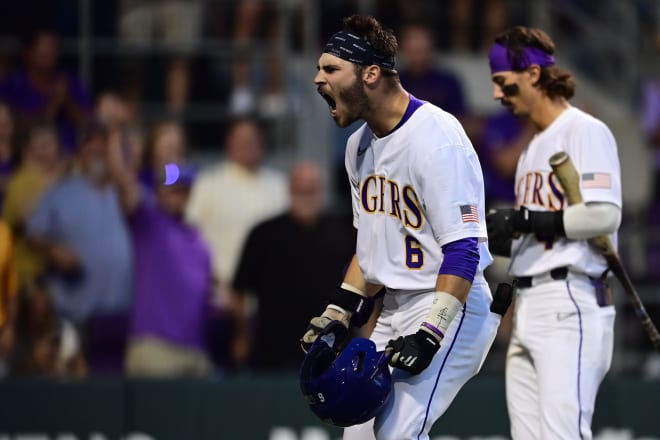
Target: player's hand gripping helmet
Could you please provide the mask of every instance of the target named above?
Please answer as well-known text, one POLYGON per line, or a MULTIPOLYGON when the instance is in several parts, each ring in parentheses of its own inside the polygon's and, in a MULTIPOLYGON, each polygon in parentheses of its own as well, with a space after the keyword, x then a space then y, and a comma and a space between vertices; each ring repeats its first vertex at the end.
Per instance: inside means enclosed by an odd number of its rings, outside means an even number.
POLYGON ((342 323, 337 322, 338 326, 330 325, 323 330, 304 358, 300 371, 300 381, 301 389, 310 408, 321 420, 332 425, 344 427, 366 422, 375 416, 390 398, 392 385, 387 356, 382 352, 376 351, 375 345, 371 340, 363 338, 354 338, 342 349, 338 348, 347 335, 336 334, 348 331, 342 323))

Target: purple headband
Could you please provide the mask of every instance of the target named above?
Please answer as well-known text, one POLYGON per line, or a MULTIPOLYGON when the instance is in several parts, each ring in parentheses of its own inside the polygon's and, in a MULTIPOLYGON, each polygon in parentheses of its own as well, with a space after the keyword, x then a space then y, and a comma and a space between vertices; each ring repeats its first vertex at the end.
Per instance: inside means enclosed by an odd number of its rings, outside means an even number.
POLYGON ((543 67, 555 65, 555 57, 537 48, 529 47, 523 48, 519 62, 514 64, 507 48, 500 43, 495 43, 491 49, 489 55, 491 74, 493 74, 504 71, 520 71, 524 70, 530 66, 535 64, 543 67))
POLYGON ((342 30, 334 34, 329 40, 323 50, 323 52, 328 53, 353 63, 364 65, 370 65, 374 64, 389 69, 393 69, 395 64, 394 58, 380 53, 366 40, 358 35, 347 31, 342 30))

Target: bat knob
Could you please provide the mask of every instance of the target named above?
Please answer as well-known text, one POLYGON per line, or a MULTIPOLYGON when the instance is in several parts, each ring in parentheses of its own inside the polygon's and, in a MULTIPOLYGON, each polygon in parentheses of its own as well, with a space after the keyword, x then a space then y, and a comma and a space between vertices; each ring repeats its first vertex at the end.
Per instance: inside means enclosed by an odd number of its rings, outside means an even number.
POLYGON ((554 154, 550 157, 549 162, 552 167, 558 166, 564 163, 569 157, 567 153, 562 151, 561 151, 554 154))

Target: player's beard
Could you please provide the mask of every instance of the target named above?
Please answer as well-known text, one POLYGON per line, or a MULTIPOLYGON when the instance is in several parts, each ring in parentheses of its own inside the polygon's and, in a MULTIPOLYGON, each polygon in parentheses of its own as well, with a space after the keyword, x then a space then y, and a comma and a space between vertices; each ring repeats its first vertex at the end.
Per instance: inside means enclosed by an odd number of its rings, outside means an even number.
POLYGON ((343 104, 345 108, 343 117, 338 113, 335 121, 338 126, 343 128, 364 117, 369 111, 371 106, 363 85, 357 77, 352 85, 345 89, 340 90, 338 94, 340 100, 343 104))

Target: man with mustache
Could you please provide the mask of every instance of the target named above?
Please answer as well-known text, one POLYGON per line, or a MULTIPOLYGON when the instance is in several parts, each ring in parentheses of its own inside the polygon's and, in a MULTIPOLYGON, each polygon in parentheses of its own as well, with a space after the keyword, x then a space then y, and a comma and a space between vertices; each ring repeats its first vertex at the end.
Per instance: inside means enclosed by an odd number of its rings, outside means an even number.
POLYGON ((621 180, 616 141, 605 123, 568 104, 576 87, 571 74, 555 65, 555 45, 549 36, 541 30, 517 26, 497 36, 489 54, 494 92, 493 96, 514 114, 531 121, 537 132, 519 158, 515 178, 516 209, 502 209, 489 214, 487 218, 490 251, 510 258, 509 274, 518 279, 513 333, 507 356, 506 373, 506 392, 513 439, 590 439, 592 418, 597 390, 611 363, 613 343, 614 308, 606 281, 607 266, 604 258, 587 243, 588 238, 610 233, 614 243, 621 218, 621 180), (580 185, 585 203, 568 206, 559 182, 549 163, 549 158, 560 150, 569 154, 580 174, 580 185))
POLYGON ((339 127, 346 127, 359 119, 365 122, 347 141, 345 163, 351 187, 354 226, 357 230, 356 251, 343 279, 321 316, 313 318, 301 341, 304 350, 308 350, 322 330, 335 321, 359 327, 369 319, 371 298, 384 287, 383 307, 371 336, 378 350, 384 350, 390 356, 393 384, 392 399, 373 420, 346 428, 343 439, 428 439, 432 425, 446 410, 462 386, 478 372, 495 336, 501 316, 509 305, 505 299, 491 303, 491 294, 482 272, 492 261, 486 242, 483 177, 478 158, 460 123, 449 113, 408 93, 402 86, 394 66, 397 47, 396 37, 373 17, 354 15, 344 20, 344 29, 331 36, 318 61, 318 73, 314 80, 320 94, 329 103, 331 116, 339 127))

